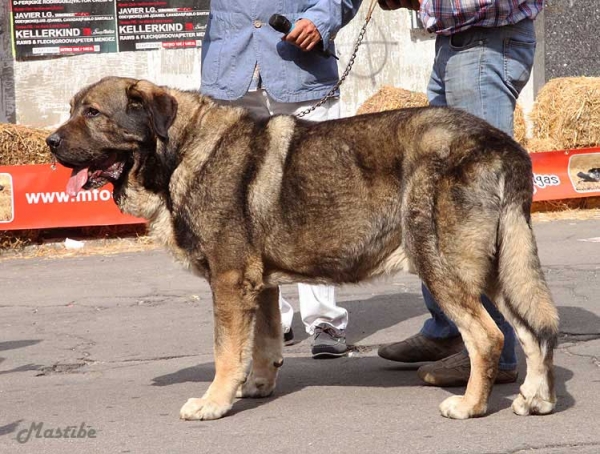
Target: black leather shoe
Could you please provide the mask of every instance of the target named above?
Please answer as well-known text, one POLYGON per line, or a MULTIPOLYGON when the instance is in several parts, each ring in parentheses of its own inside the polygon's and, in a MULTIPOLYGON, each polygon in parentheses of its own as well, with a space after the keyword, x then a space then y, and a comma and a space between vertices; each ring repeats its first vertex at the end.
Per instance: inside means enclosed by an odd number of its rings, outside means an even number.
POLYGON ((294 344, 294 336, 293 329, 291 328, 288 330, 290 331, 284 332, 283 337, 283 341, 285 346, 289 346, 294 344))

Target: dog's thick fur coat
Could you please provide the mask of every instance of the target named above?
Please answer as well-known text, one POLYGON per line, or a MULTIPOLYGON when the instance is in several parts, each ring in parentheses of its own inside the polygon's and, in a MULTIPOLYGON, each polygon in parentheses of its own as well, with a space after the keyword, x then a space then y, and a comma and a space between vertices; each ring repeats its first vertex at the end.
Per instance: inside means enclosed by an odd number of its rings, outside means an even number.
POLYGON ((235 397, 267 396, 273 391, 282 358, 282 337, 278 306, 278 284, 293 282, 342 284, 359 282, 381 275, 410 269, 420 276, 447 315, 457 324, 471 358, 471 376, 464 396, 450 396, 439 407, 444 416, 463 419, 484 414, 497 370, 504 337, 480 302, 482 292, 489 296, 515 328, 527 358, 527 376, 512 407, 517 414, 550 413, 555 405, 552 357, 558 329, 558 317, 540 267, 529 215, 532 196, 532 170, 528 154, 508 136, 475 117, 453 109, 432 107, 390 111, 313 124, 285 115, 257 122, 244 109, 221 106, 195 92, 184 92, 133 79, 106 78, 80 91, 72 100, 71 118, 47 139, 57 161, 75 170, 69 185, 71 192, 114 183, 114 200, 124 212, 148 219, 152 234, 193 271, 209 280, 214 297, 216 377, 202 398, 190 398, 180 411, 183 419, 214 419, 222 417, 231 407, 235 397))

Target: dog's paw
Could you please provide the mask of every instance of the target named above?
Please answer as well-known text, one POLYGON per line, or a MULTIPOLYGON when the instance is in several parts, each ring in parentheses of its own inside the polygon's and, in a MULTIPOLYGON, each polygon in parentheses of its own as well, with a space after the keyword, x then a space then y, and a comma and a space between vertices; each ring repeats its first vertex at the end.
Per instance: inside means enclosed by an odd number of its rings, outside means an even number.
POLYGON ((527 399, 523 394, 519 394, 517 398, 513 401, 512 408, 514 413, 518 415, 524 416, 537 414, 542 415, 551 413, 555 407, 556 402, 545 400, 536 395, 527 399))
POLYGON ((485 414, 486 410, 485 406, 482 408, 476 408, 466 400, 464 396, 452 396, 443 401, 440 405, 440 412, 445 417, 453 419, 467 419, 485 414))
POLYGON ((255 378, 250 376, 246 382, 239 386, 236 393, 236 397, 241 398, 254 398, 267 397, 271 395, 275 387, 275 381, 264 378, 255 378))
POLYGON ((219 419, 227 413, 231 407, 231 405, 222 405, 208 399, 200 398, 190 398, 183 406, 180 411, 180 418, 186 420, 210 420, 219 419))

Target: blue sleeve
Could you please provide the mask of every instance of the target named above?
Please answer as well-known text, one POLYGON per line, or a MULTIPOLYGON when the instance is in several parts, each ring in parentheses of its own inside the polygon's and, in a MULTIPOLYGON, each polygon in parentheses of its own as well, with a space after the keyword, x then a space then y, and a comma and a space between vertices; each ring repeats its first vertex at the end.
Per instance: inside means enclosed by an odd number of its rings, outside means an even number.
POLYGON ((302 14, 302 18, 307 19, 314 23, 321 35, 323 43, 323 48, 327 49, 333 36, 355 16, 363 0, 319 0, 302 14))

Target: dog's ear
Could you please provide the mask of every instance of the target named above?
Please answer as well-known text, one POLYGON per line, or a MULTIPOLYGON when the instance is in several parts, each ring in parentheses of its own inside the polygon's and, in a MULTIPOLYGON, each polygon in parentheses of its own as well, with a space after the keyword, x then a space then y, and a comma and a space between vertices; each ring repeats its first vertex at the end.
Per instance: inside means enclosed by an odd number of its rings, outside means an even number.
POLYGON ((168 130, 172 124, 176 116, 178 104, 175 98, 169 94, 162 88, 144 80, 141 80, 128 88, 127 92, 128 100, 136 102, 141 102, 146 109, 150 116, 152 127, 155 133, 161 140, 166 141, 168 137, 168 130))

